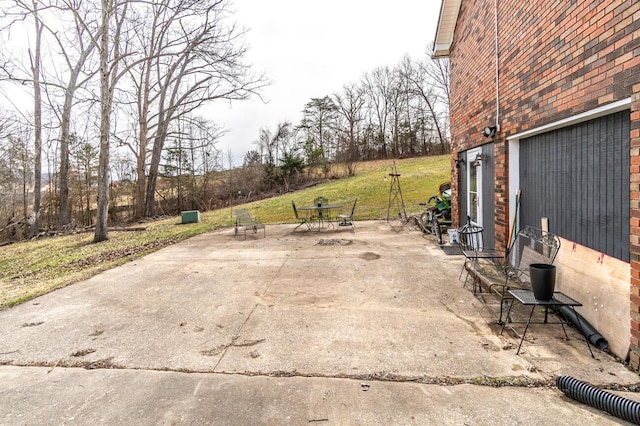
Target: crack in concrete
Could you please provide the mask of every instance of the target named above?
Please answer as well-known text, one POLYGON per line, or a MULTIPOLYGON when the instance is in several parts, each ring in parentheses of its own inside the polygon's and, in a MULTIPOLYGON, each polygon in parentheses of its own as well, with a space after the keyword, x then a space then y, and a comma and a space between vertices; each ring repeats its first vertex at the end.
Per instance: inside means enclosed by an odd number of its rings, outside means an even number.
MULTIPOLYGON (((228 345, 222 349, 222 353, 220 357, 216 363, 213 369, 215 371, 225 357, 230 346, 239 346, 234 344, 237 339, 239 338, 242 331, 257 308, 261 303, 256 303, 251 310, 238 330, 232 338, 232 342, 228 345)), ((282 263, 269 284, 267 285, 262 293, 259 297, 262 299, 269 289, 273 283, 277 278, 283 269, 289 258, 289 256, 287 256, 282 263)), ((257 342, 252 344, 262 343, 260 341, 256 341, 257 342)), ((246 346, 251 346, 249 345, 243 345, 246 346)))
MULTIPOLYGON (((472 385, 485 387, 556 388, 556 379, 535 379, 522 376, 511 376, 495 377, 483 376, 466 378, 462 377, 440 376, 406 376, 382 371, 368 374, 333 374, 303 373, 295 370, 291 371, 279 370, 265 372, 261 371, 229 372, 183 368, 170 368, 166 367, 152 368, 146 368, 126 367, 112 362, 112 356, 103 360, 87 361, 76 361, 58 360, 54 362, 25 362, 1 361, 0 366, 27 367, 50 367, 49 373, 55 368, 106 369, 111 369, 127 371, 160 371, 164 372, 208 374, 251 377, 284 377, 331 379, 344 379, 358 381, 404 383, 412 383, 443 386, 472 385)), ((640 393, 640 384, 605 383, 607 384, 592 384, 592 386, 605 390, 636 393, 640 393)))

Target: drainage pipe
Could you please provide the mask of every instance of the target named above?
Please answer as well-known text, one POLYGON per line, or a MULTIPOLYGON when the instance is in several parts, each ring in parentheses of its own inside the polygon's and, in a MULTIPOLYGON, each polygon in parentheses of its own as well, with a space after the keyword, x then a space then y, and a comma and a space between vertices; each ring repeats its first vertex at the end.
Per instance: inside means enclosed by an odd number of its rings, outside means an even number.
POLYGON ((582 331, 585 337, 595 346, 601 350, 608 350, 608 341, 588 322, 574 310, 566 306, 561 306, 559 309, 566 319, 575 325, 578 329, 582 331))
POLYGON ((625 420, 640 425, 640 403, 628 399, 602 390, 594 387, 569 376, 559 376, 556 380, 557 387, 567 396, 575 400, 586 404, 625 420))

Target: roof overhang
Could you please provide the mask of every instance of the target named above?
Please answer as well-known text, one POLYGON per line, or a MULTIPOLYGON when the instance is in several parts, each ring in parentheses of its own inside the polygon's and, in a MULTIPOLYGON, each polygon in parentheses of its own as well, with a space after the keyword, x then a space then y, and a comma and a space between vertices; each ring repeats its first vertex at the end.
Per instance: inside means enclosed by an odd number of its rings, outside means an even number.
POLYGON ((433 49, 433 58, 443 58, 449 56, 453 42, 453 37, 462 0, 442 0, 440 12, 433 49))

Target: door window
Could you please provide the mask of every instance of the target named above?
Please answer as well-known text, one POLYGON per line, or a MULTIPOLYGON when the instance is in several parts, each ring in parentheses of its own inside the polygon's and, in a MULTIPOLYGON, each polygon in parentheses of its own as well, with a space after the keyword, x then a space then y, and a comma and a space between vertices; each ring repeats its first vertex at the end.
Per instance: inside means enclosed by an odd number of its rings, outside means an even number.
POLYGON ((467 154, 467 177, 468 189, 467 210, 472 223, 482 226, 482 166, 481 161, 476 159, 480 157, 480 149, 469 150, 467 154))

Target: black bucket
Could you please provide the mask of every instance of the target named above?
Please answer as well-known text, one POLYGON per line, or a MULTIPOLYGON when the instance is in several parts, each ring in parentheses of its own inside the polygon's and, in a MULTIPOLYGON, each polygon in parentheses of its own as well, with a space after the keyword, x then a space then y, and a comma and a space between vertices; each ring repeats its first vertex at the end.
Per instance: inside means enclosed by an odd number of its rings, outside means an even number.
POLYGON ((531 264, 529 268, 532 288, 535 299, 543 301, 548 301, 552 299, 555 288, 556 269, 555 265, 535 263, 536 264, 531 264))

